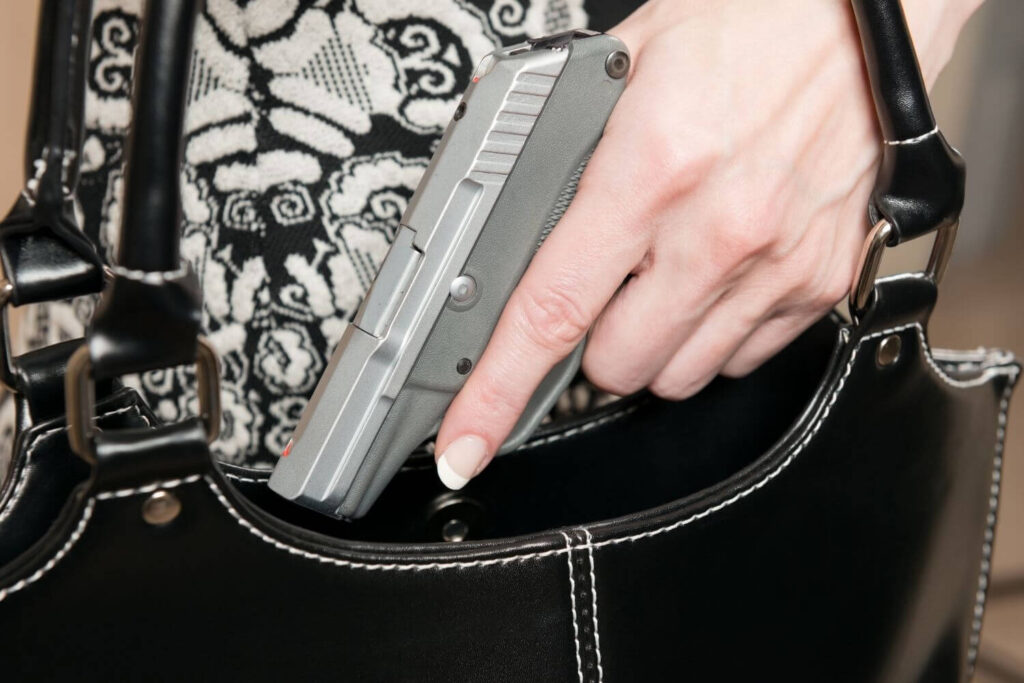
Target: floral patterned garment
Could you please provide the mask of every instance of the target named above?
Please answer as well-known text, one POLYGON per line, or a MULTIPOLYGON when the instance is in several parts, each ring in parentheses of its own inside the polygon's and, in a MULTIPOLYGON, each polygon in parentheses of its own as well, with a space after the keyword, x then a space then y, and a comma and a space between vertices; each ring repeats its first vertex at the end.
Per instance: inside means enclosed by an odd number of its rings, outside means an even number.
MULTIPOLYGON (((589 24, 605 29, 628 12, 631 2, 568 0, 209 0, 198 22, 188 98, 182 193, 184 216, 182 253, 200 277, 204 298, 203 328, 221 356, 224 429, 213 450, 225 462, 269 469, 283 449, 347 321, 356 310, 386 252, 402 214, 477 62, 496 46, 589 24)), ((96 0, 86 107, 87 127, 80 192, 88 231, 112 260, 120 217, 124 137, 130 121, 131 66, 138 37, 140 0, 96 0)), ((191 370, 176 367, 130 379, 162 418, 172 420, 195 412, 191 370)), ((37 346, 80 335, 95 302, 85 300, 35 307, 21 328, 29 345, 37 346)))

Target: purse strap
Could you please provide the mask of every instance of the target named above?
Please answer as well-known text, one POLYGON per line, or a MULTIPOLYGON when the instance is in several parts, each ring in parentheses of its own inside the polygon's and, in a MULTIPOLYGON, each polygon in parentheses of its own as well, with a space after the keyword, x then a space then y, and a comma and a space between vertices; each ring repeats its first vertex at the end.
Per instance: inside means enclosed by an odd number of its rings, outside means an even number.
POLYGON ((44 0, 40 9, 33 88, 26 148, 26 184, 9 213, 0 223, 0 263, 4 272, 0 285, 0 314, 2 321, 0 352, 0 382, 28 400, 34 418, 48 417, 52 410, 39 410, 41 403, 53 402, 50 379, 63 373, 47 370, 56 361, 61 371, 69 351, 42 350, 15 357, 10 346, 9 307, 63 299, 100 292, 103 286, 104 264, 93 244, 82 231, 81 213, 74 195, 78 179, 84 127, 84 98, 90 36, 92 5, 91 0, 44 0))
POLYGON ((925 274, 937 285, 941 279, 951 254, 964 201, 966 169, 962 157, 947 142, 936 124, 902 7, 898 0, 852 0, 878 119, 883 136, 882 158, 868 208, 874 226, 868 235, 850 293, 850 311, 857 320, 867 309, 874 291, 879 264, 886 248, 935 232, 937 236, 925 274))
MULTIPOLYGON (((135 127, 129 143, 126 201, 121 233, 121 262, 96 314, 85 344, 72 360, 67 375, 68 419, 72 445, 78 453, 92 460, 95 442, 110 435, 91 435, 91 380, 190 362, 196 356, 200 311, 194 276, 178 266, 178 175, 182 146, 184 107, 193 24, 200 0, 149 0, 145 10, 134 105, 135 127)), ((899 0, 851 0, 857 19, 878 117, 885 139, 883 158, 868 212, 878 222, 867 245, 884 237, 874 251, 868 248, 859 279, 867 282, 868 297, 875 286, 874 254, 884 248, 935 231, 947 235, 956 224, 963 201, 964 165, 937 129, 899 0)), ((200 411, 210 437, 214 436, 219 423, 216 360, 202 360, 204 354, 214 356, 202 340, 199 344, 200 411)), ((952 241, 937 239, 937 249, 947 258, 952 241)), ((929 268, 932 279, 937 281, 942 268, 929 268)), ((129 436, 136 441, 150 437, 137 433, 129 436)))
POLYGON ((45 0, 41 7, 37 43, 33 91, 25 156, 27 182, 13 209, 0 225, 0 251, 6 282, 7 298, 14 306, 97 292, 102 288, 102 260, 91 242, 82 232, 75 205, 74 195, 78 179, 84 127, 84 99, 92 10, 92 0, 45 0), (49 241, 52 251, 62 251, 55 263, 47 263, 28 243, 31 237, 35 243, 49 241))
POLYGON ((75 452, 90 461, 104 463, 107 478, 121 469, 118 463, 129 463, 128 472, 143 462, 133 456, 143 451, 158 450, 177 454, 171 458, 187 470, 197 465, 188 455, 198 451, 190 446, 216 438, 219 428, 219 371, 214 350, 200 337, 201 305, 197 276, 180 260, 179 245, 180 206, 179 189, 186 101, 194 26, 202 0, 148 0, 143 9, 132 100, 133 124, 126 145, 125 194, 117 262, 88 329, 85 342, 68 361, 65 392, 68 412, 69 440, 75 452), (95 410, 94 382, 133 373, 187 364, 196 361, 201 418, 130 432, 98 432, 92 427, 95 410))

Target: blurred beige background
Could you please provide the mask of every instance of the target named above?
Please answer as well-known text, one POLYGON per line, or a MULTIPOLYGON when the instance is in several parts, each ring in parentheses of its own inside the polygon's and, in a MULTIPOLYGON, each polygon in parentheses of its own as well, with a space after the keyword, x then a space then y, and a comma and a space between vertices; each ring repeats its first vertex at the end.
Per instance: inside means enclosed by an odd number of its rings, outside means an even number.
MULTIPOLYGON (((933 91, 937 117, 949 140, 961 150, 969 163, 968 202, 961 226, 959 242, 931 328, 933 344, 940 347, 968 348, 980 345, 1004 347, 1024 355, 1024 268, 1020 267, 1024 251, 1024 111, 1024 3, 1019 0, 988 0, 966 28, 950 65, 933 91)), ((992 580, 977 681, 1024 682, 1024 427, 1024 397, 1019 394, 1011 411, 1003 491, 992 580)), ((22 184, 22 149, 26 128, 38 0, 7 0, 0 28, 0 92, 5 93, 0 110, 0 148, 9 151, 0 157, 0 195, 13 199, 22 184)), ((913 245, 886 261, 886 269, 893 271, 923 263, 930 245, 913 245)))

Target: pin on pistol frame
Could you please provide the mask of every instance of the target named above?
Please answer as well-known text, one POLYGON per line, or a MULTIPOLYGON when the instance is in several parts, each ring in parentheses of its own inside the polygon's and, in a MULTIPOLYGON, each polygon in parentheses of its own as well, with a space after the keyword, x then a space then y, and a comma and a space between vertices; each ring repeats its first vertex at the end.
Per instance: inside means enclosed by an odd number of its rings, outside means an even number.
MULTIPOLYGON (((502 49, 483 58, 404 214, 391 247, 353 321, 347 327, 269 483, 273 491, 304 506, 337 518, 359 518, 367 511, 413 450, 435 433, 446 410, 482 354, 507 301, 540 244, 568 207, 584 168, 625 85, 630 59, 623 43, 610 35, 574 30, 502 49)), ((513 449, 529 437, 578 370, 583 344, 551 371, 539 387, 501 452, 513 449)))

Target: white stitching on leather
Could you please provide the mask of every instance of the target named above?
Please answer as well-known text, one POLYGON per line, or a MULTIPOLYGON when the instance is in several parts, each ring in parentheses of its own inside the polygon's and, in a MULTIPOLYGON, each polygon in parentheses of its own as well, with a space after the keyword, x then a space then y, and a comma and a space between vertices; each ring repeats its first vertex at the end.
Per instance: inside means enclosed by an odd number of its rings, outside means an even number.
POLYGON ((578 678, 581 683, 583 683, 584 679, 581 652, 581 644, 579 636, 579 628, 577 617, 576 599, 575 597, 576 591, 572 558, 572 545, 570 537, 564 532, 560 532, 566 541, 567 560, 570 589, 570 604, 574 637, 575 655, 577 666, 578 678))
POLYGON ((60 550, 31 575, 20 580, 10 586, 0 589, 0 603, 9 596, 23 589, 39 580, 56 566, 79 540, 91 518, 95 504, 95 499, 89 499, 86 503, 82 516, 76 527, 60 550))
POLYGON ((129 497, 135 495, 153 492, 157 490, 171 489, 181 485, 193 483, 200 480, 203 476, 198 474, 186 477, 161 481, 133 488, 128 488, 111 491, 106 491, 98 493, 95 498, 99 500, 105 500, 129 497))
POLYGON ((590 574, 592 601, 592 622, 594 635, 597 668, 598 676, 598 683, 603 682, 603 670, 601 656, 598 622, 597 588, 596 585, 596 572, 593 548, 593 540, 590 531, 584 527, 581 527, 581 531, 585 534, 590 566, 590 574))
MULTIPOLYGON (((375 571, 419 571, 474 568, 509 564, 556 556, 569 552, 569 548, 556 548, 545 551, 463 562, 404 563, 371 563, 354 561, 323 555, 291 546, 268 535, 243 518, 224 496, 217 484, 207 475, 206 483, 224 508, 234 517, 237 523, 262 541, 288 553, 321 563, 342 567, 375 571)), ((842 375, 823 410, 802 441, 777 468, 756 483, 714 506, 682 520, 637 534, 596 542, 590 541, 580 548, 597 549, 607 546, 649 538, 680 528, 724 509, 768 484, 790 465, 814 437, 839 397, 851 372, 860 347, 867 341, 913 327, 918 328, 921 340, 925 340, 920 323, 911 323, 877 332, 862 338, 852 352, 842 375)), ((986 380, 1001 376, 1017 377, 1017 367, 1002 367, 985 373, 986 380)), ((930 362, 931 367, 937 372, 939 378, 956 387, 975 386, 974 381, 962 382, 946 377, 934 362, 930 362)), ((924 353, 931 354, 925 343, 924 353)))
MULTIPOLYGON (((19 591, 37 581, 56 566, 78 541, 84 532, 93 513, 97 500, 105 500, 129 497, 134 494, 147 493, 160 489, 171 489, 178 486, 195 482, 200 479, 202 475, 194 475, 188 477, 161 481, 139 487, 99 493, 87 500, 82 516, 74 530, 62 548, 41 567, 28 577, 22 579, 8 587, 0 589, 0 603, 9 595, 19 591)), ((140 417, 146 419, 145 415, 140 413, 140 417)), ((112 415, 116 413, 112 412, 105 415, 112 415)))
POLYGON ((935 361, 924 334, 923 328, 920 323, 914 323, 910 326, 915 327, 922 345, 926 360, 940 380, 954 387, 961 388, 968 388, 985 384, 992 378, 997 376, 1018 374, 1016 368, 1008 368, 1004 366, 988 367, 981 368, 982 372, 979 376, 968 380, 959 380, 948 375, 935 361))
POLYGON ((1001 483, 1007 418, 1010 397, 1014 386, 1012 382, 1004 390, 1000 406, 1000 413, 997 425, 997 433, 996 454, 993 464, 992 481, 989 500, 989 508, 986 524, 978 584, 973 612, 968 652, 968 663, 969 675, 973 675, 980 643, 980 635, 986 603, 991 566, 991 560, 1001 483))
POLYGON ((628 407, 597 419, 582 424, 563 432, 557 432, 551 435, 527 442, 520 447, 517 451, 525 450, 545 445, 575 436, 624 417, 636 411, 640 406, 635 404, 628 407))
MULTIPOLYGON (((624 417, 636 411, 641 406, 634 404, 618 411, 581 424, 571 429, 527 442, 513 452, 516 452, 545 445, 575 436, 624 417)), ((264 475, 248 477, 222 470, 222 474, 229 479, 243 482, 256 483, 266 483, 272 472, 268 469, 264 475)))
POLYGON ((497 565, 504 565, 561 555, 569 551, 565 548, 557 548, 541 552, 471 561, 460 562, 456 561, 425 563, 372 563, 348 560, 324 555, 300 549, 277 540, 254 526, 239 514, 224 496, 219 488, 211 478, 207 477, 206 482, 218 500, 240 525, 261 540, 285 552, 322 563, 342 567, 375 571, 419 571, 453 569, 463 569, 497 565))
POLYGON ((181 265, 178 269, 171 271, 148 271, 128 269, 118 265, 111 265, 110 268, 117 275, 129 279, 143 282, 149 284, 161 284, 171 280, 179 279, 187 275, 189 271, 188 264, 183 260, 181 265))
POLYGON ((226 477, 233 480, 252 483, 267 483, 270 476, 270 471, 267 471, 266 476, 254 477, 246 477, 222 470, 221 473, 226 477))
POLYGON ((891 146, 907 145, 914 144, 921 142, 932 136, 936 135, 939 131, 939 127, 937 125, 933 129, 921 135, 911 138, 900 140, 891 141, 889 140, 883 140, 884 144, 891 146))
MULTIPOLYGON (((860 339, 852 352, 842 376, 825 407, 802 441, 784 460, 778 467, 756 483, 714 506, 671 524, 636 534, 586 544, 595 549, 627 542, 632 542, 669 532, 711 515, 750 495, 769 483, 787 468, 812 440, 835 404, 851 372, 861 346, 868 341, 911 328, 917 328, 920 340, 925 341, 920 323, 910 323, 876 332, 860 339)), ((285 551, 322 562, 355 568, 390 570, 414 570, 477 567, 543 558, 564 553, 566 549, 557 549, 535 553, 476 561, 422 564, 404 564, 394 563, 377 565, 347 561, 301 550, 274 539, 254 527, 237 513, 213 482, 208 479, 208 483, 218 499, 240 524, 261 539, 285 551)), ((940 379, 955 387, 975 386, 974 381, 963 382, 947 377, 929 357, 929 364, 940 379)), ((981 375, 987 380, 1000 375, 1016 376, 1017 367, 992 368, 981 375)), ((930 356, 930 350, 925 342, 923 350, 926 356, 930 356)))
MULTIPOLYGON (((812 440, 835 404, 852 370, 854 362, 861 347, 867 341, 911 328, 917 328, 928 362, 941 380, 955 387, 962 388, 976 386, 974 380, 963 382, 947 377, 931 359, 929 350, 920 323, 911 323, 877 332, 862 338, 852 352, 844 372, 831 397, 812 427, 801 442, 783 461, 778 467, 756 483, 711 507, 669 525, 633 535, 609 539, 591 544, 595 548, 635 541, 663 534, 688 525, 695 521, 705 518, 733 504, 755 492, 769 483, 790 465, 812 440)), ((1000 375, 1015 377, 1018 371, 1016 367, 1002 368, 1003 372, 985 372, 982 376, 987 380, 1000 375)))
MULTIPOLYGON (((22 494, 27 481, 29 467, 34 452, 46 437, 63 430, 67 427, 59 426, 36 434, 32 441, 28 446, 24 461, 18 474, 18 478, 11 496, 7 501, 3 509, 0 509, 0 523, 8 517, 22 494)), ((133 404, 96 417, 93 419, 117 415, 134 409, 139 416, 149 424, 149 420, 141 411, 138 406, 133 404)))

